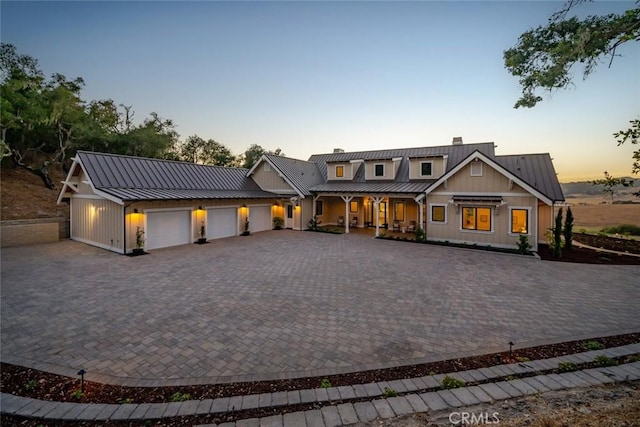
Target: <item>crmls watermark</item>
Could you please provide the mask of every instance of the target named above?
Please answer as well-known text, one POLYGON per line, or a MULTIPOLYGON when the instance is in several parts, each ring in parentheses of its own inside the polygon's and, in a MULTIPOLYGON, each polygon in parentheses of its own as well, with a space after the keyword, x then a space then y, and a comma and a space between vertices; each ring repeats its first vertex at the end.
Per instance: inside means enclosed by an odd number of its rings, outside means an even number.
POLYGON ((449 421, 454 425, 459 425, 463 426, 470 425, 485 425, 498 424, 500 423, 499 416, 497 412, 490 413, 486 412, 477 413, 463 412, 452 412, 449 416, 449 421))

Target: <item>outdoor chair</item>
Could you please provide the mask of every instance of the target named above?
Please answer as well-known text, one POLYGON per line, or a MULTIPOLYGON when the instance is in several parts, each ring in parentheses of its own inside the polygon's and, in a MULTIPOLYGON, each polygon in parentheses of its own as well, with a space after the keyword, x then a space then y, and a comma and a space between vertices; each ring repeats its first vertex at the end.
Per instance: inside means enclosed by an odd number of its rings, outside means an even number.
POLYGON ((400 225, 398 221, 394 221, 393 225, 392 226, 392 231, 397 232, 401 231, 400 230, 400 225))
POLYGON ((351 221, 350 222, 350 227, 357 228, 357 224, 358 220, 357 217, 352 217, 351 221))
POLYGON ((345 222, 344 224, 344 218, 343 216, 339 216, 337 220, 337 225, 340 226, 344 226, 345 222))
POLYGON ((415 232, 416 228, 416 221, 410 221, 410 223, 408 227, 407 226, 407 231, 410 232, 415 232))

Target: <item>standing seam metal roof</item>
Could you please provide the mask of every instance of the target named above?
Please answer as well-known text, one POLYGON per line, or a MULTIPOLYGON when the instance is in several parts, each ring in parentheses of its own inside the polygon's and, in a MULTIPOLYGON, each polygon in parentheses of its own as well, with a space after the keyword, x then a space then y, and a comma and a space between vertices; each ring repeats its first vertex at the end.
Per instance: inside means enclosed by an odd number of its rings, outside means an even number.
POLYGON ((312 195, 311 188, 316 185, 323 183, 325 179, 323 175, 318 167, 317 163, 269 154, 264 155, 279 172, 283 175, 305 196, 312 195))
POLYGON ((548 153, 542 153, 540 154, 506 155, 497 156, 493 159, 503 167, 553 201, 565 201, 564 196, 555 171, 551 157, 548 153))

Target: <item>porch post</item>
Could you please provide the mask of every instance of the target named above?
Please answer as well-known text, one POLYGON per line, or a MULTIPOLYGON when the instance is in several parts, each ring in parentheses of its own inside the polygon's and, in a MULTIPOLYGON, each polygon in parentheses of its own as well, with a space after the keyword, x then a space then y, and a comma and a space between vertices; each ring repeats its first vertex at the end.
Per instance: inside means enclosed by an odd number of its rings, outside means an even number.
POLYGON ((353 198, 353 196, 341 196, 341 197, 345 203, 345 233, 348 234, 349 232, 349 203, 353 198))
POLYGON ((373 200, 374 200, 375 208, 375 212, 373 216, 376 226, 376 231, 375 236, 378 237, 379 235, 379 206, 380 202, 384 199, 381 197, 374 197, 373 200))
POLYGON ((420 228, 424 230, 425 229, 424 224, 423 203, 424 198, 424 194, 422 194, 414 198, 414 199, 418 205, 419 215, 419 220, 420 228))
POLYGON ((313 203, 312 212, 314 221, 315 221, 317 212, 316 211, 316 203, 320 196, 318 195, 317 195, 313 197, 313 203))

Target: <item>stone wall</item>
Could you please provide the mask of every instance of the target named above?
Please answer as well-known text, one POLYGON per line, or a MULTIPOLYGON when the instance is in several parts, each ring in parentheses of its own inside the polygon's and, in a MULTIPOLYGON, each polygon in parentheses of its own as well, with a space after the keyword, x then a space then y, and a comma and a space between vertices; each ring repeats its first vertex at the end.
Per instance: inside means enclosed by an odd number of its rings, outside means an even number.
POLYGON ((39 219, 18 220, 4 221, 0 222, 0 243, 1 247, 6 247, 28 245, 57 242, 61 239, 69 238, 69 220, 65 218, 43 218, 39 219))

